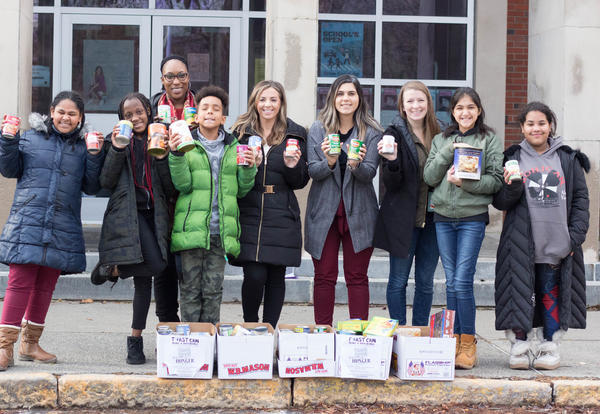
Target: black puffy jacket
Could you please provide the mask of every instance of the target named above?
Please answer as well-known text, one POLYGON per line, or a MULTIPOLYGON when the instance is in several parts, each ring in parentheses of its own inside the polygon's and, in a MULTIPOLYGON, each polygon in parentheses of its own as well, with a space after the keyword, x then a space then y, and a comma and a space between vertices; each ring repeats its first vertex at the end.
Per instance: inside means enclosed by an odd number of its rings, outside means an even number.
MULTIPOLYGON (((238 200, 240 212, 241 235, 240 239, 241 253, 231 264, 240 266, 247 262, 257 262, 278 265, 299 266, 301 261, 302 238, 300 212, 298 202, 293 190, 304 188, 309 181, 306 148, 306 130, 288 118, 285 139, 278 145, 271 147, 267 154, 263 154, 264 159, 269 158, 265 168, 264 160, 258 168, 253 189, 243 198, 238 200), (298 140, 302 155, 295 168, 288 168, 284 163, 283 153, 289 138, 298 140)), ((247 144, 252 133, 247 132, 240 139, 240 143, 247 144)))
MULTIPOLYGON (((496 330, 518 329, 528 332, 534 327, 542 326, 539 309, 542 305, 540 299, 536 302, 534 293, 535 283, 534 243, 526 197, 522 183, 518 182, 509 185, 504 183, 502 189, 494 196, 493 206, 506 212, 497 253, 495 288, 496 316, 496 330)), ((570 236, 573 255, 567 256, 561 263, 559 286, 559 316, 561 329, 576 328, 584 329, 586 325, 586 282, 582 247, 589 225, 589 200, 584 171, 589 172, 590 162, 586 155, 565 145, 557 149, 566 181, 568 229, 570 236)), ((505 151, 505 160, 520 160, 520 145, 513 145, 505 151)))

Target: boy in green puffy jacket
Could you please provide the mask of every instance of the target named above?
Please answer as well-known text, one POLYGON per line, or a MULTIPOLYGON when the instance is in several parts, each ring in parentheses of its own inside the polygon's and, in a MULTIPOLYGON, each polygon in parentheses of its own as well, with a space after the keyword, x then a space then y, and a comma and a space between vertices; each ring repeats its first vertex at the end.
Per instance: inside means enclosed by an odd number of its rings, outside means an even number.
POLYGON ((240 251, 239 237, 240 229, 237 199, 246 195, 253 186, 256 173, 255 161, 252 149, 239 154, 249 165, 237 166, 237 140, 223 129, 228 101, 228 94, 217 86, 205 86, 194 96, 197 108, 196 121, 199 128, 191 133, 196 147, 185 153, 177 150, 183 140, 180 134, 170 132, 169 146, 171 150, 169 165, 173 183, 179 194, 176 204, 171 246, 171 251, 181 255, 182 276, 180 282, 180 301, 182 321, 219 323, 226 255, 237 256, 240 251))

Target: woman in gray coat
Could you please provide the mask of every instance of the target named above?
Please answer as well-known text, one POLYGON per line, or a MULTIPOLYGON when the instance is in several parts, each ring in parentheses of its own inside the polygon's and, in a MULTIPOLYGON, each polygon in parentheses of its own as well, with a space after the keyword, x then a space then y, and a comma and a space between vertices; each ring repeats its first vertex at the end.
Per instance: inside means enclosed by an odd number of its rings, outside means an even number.
POLYGON ((372 181, 376 173, 379 161, 377 144, 381 137, 381 127, 369 113, 359 81, 354 75, 342 75, 335 80, 328 93, 325 106, 321 111, 318 119, 310 128, 307 147, 309 175, 313 180, 309 194, 305 222, 305 250, 312 255, 314 266, 314 311, 316 324, 332 324, 336 282, 338 274, 338 255, 340 242, 343 246, 344 272, 347 287, 350 318, 368 319, 369 293, 367 270, 373 249, 372 244, 378 209, 377 199, 372 181), (360 149, 354 160, 349 156, 351 144, 360 149), (336 151, 336 145, 330 141, 332 135, 338 135, 340 151, 336 151))

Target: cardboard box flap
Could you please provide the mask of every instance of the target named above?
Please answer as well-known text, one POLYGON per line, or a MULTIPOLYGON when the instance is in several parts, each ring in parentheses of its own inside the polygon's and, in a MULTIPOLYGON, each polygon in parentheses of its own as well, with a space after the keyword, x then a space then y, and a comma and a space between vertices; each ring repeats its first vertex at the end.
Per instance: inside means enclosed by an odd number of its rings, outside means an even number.
POLYGON ((216 326, 210 323, 192 322, 188 323, 176 322, 164 322, 157 324, 155 329, 157 330, 159 326, 168 326, 174 333, 176 330, 176 326, 182 324, 186 324, 190 326, 190 332, 207 332, 214 336, 216 333, 216 326))

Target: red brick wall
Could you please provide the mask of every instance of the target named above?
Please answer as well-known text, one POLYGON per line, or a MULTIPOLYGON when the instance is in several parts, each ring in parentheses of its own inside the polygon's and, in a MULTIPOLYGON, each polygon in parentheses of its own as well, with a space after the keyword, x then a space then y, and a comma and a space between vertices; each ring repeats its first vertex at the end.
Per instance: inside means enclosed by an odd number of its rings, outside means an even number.
POLYGON ((528 60, 528 34, 529 0, 509 0, 507 7, 507 49, 506 72, 505 147, 521 141, 520 126, 519 128, 518 118, 520 111, 527 102, 528 60))

